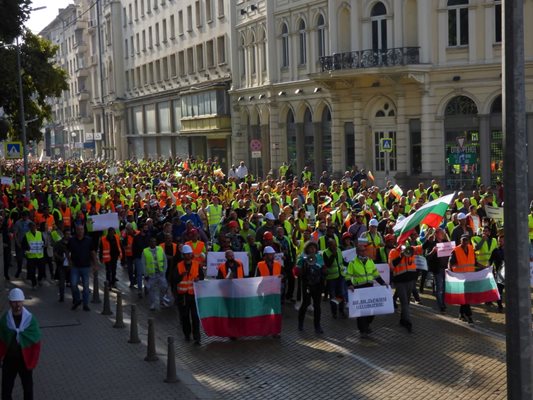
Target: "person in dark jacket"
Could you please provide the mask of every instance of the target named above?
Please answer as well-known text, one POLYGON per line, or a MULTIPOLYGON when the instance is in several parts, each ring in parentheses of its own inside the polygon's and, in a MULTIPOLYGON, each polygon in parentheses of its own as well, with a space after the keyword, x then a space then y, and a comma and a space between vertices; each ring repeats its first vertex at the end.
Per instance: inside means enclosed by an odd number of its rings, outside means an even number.
POLYGON ((142 258, 143 250, 149 246, 150 237, 149 232, 149 226, 146 224, 142 226, 142 227, 140 232, 134 237, 132 247, 132 252, 134 261, 135 269, 135 278, 137 282, 138 293, 138 297, 141 298, 143 297, 143 278, 144 270, 142 258))

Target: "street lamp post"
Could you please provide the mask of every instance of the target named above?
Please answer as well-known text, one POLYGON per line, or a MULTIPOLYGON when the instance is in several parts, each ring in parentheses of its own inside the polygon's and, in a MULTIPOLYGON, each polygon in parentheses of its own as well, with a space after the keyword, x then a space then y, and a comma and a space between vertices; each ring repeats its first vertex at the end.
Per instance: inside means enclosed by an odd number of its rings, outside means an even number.
POLYGON ((22 128, 21 134, 23 157, 24 176, 25 182, 25 195, 29 200, 30 194, 28 162, 27 142, 26 133, 26 127, 25 112, 23 94, 22 72, 21 61, 21 53, 18 38, 17 36, 16 43, 17 65, 18 77, 19 93, 20 107, 19 105, 20 112, 21 130, 22 128))

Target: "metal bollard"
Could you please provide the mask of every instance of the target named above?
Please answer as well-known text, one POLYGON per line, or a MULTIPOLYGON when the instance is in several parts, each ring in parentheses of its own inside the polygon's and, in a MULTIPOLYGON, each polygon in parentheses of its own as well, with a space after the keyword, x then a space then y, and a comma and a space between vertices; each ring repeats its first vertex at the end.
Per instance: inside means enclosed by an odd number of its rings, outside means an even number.
POLYGON ((137 316, 136 307, 135 305, 131 305, 131 313, 130 334, 130 338, 127 343, 136 344, 141 342, 138 335, 138 327, 137 316))
POLYGON ((100 296, 99 293, 99 288, 98 271, 94 271, 93 276, 93 295, 91 303, 96 304, 100 304, 101 302, 100 296))
POLYGON ((103 309, 101 313, 103 315, 111 315, 113 314, 110 308, 110 297, 109 283, 106 281, 104 284, 104 294, 103 309))
POLYGON ((167 376, 164 382, 169 383, 174 383, 179 381, 176 374, 175 352, 174 343, 174 337, 170 336, 167 339, 168 343, 167 362, 167 376))
POLYGON ((112 328, 124 328, 125 326, 123 319, 123 311, 122 298, 122 294, 121 292, 117 292, 116 305, 116 318, 115 323, 112 328))
POLYGON ((147 356, 143 359, 146 361, 156 361, 158 360, 158 356, 156 355, 155 342, 155 330, 154 319, 149 317, 148 322, 148 329, 147 352, 147 356))

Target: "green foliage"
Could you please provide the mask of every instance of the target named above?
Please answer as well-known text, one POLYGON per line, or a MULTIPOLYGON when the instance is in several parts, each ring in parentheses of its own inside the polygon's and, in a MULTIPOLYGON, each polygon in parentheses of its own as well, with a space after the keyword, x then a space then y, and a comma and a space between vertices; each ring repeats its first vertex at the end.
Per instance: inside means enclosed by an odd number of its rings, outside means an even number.
POLYGON ((0 42, 7 43, 12 43, 17 37, 23 34, 24 24, 29 18, 31 7, 31 0, 0 0, 0 15, 2 19, 0 26, 0 42))
MULTIPOLYGON (((66 71, 52 62, 59 48, 46 40, 35 35, 28 31, 24 36, 21 46, 21 61, 23 84, 25 115, 26 121, 35 121, 27 123, 27 140, 39 140, 43 137, 40 130, 45 120, 51 120, 51 107, 47 99, 60 96, 62 91, 68 89, 66 71)), ((10 125, 9 136, 14 139, 19 138, 21 130, 19 110, 19 98, 17 56, 15 47, 5 47, 0 49, 0 103, 3 107, 10 125)))

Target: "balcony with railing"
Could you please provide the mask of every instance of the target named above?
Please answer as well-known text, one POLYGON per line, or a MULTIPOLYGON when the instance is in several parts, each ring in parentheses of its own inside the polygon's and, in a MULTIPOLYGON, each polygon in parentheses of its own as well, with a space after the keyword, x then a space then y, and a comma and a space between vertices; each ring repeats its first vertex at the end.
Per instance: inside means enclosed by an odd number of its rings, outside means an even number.
POLYGON ((331 71, 387 67, 391 67, 420 64, 419 47, 400 47, 402 48, 381 49, 377 50, 371 49, 350 52, 338 53, 328 56, 320 57, 320 63, 322 72, 331 71))

